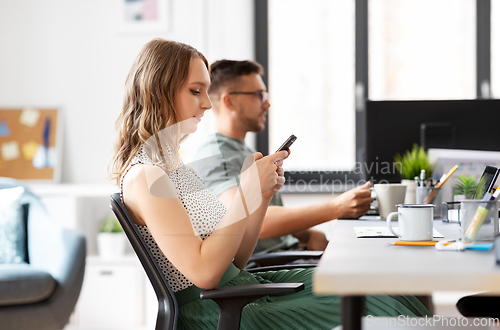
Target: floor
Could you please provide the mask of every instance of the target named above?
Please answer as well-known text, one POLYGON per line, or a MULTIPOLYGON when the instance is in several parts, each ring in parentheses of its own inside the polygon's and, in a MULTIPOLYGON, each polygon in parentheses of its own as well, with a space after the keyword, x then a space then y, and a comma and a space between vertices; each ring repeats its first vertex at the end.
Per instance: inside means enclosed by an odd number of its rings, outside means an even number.
MULTIPOLYGON (((433 299, 435 310, 435 315, 439 315, 445 317, 461 317, 461 315, 456 308, 455 304, 462 296, 472 294, 476 292, 437 292, 433 295, 433 299)), ((112 328, 107 327, 105 328, 97 328, 79 327, 75 325, 68 325, 62 330, 119 330, 112 328)), ((154 330, 154 326, 150 327, 151 328, 144 326, 140 327, 127 329, 118 329, 121 330, 154 330)))

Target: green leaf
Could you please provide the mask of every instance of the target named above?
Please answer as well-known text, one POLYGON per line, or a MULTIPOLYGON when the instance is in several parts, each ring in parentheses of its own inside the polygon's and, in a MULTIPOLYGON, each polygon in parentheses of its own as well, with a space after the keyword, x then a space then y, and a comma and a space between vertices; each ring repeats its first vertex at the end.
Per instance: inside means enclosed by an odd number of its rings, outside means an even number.
POLYGON ((109 233, 116 233, 123 232, 123 230, 118 220, 117 219, 114 215, 109 215, 107 216, 101 220, 100 224, 99 229, 100 232, 109 233))
POLYGON ((402 155, 398 153, 394 157, 395 167, 403 179, 413 180, 415 176, 420 176, 421 170, 425 170, 427 178, 431 177, 434 169, 435 164, 431 163, 429 159, 428 155, 424 148, 414 144, 412 150, 408 150, 402 155))
POLYGON ((461 175, 456 177, 456 179, 455 183, 453 187, 453 196, 458 195, 463 195, 467 198, 471 198, 474 193, 476 190, 478 185, 476 183, 475 179, 471 176, 470 176, 461 175))

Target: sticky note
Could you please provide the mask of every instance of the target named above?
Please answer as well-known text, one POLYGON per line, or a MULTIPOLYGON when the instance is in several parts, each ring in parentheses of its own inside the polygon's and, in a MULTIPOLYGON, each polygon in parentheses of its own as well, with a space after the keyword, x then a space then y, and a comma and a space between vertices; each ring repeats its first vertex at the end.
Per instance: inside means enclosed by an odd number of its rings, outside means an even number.
POLYGON ((20 156, 20 152, 18 143, 16 141, 12 141, 10 142, 6 142, 2 144, 1 151, 3 160, 7 161, 16 159, 20 156))
POLYGON ((32 141, 22 144, 21 148, 22 152, 23 155, 26 160, 31 161, 36 153, 37 149, 37 145, 36 141, 32 141))
POLYGON ((10 134, 10 129, 8 127, 7 122, 6 120, 2 120, 0 123, 0 136, 9 136, 10 134))
POLYGON ((21 124, 25 125, 29 127, 34 127, 37 123, 40 117, 40 111, 34 108, 26 107, 22 112, 19 120, 21 124))

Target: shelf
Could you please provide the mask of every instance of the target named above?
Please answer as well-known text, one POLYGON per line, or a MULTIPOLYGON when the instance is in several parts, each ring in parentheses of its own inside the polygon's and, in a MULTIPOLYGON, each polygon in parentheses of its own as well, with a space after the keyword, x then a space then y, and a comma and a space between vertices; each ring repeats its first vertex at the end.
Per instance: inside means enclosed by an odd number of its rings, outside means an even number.
POLYGON ((34 183, 32 184, 28 184, 27 186, 31 191, 37 195, 45 197, 51 196, 86 197, 108 197, 114 193, 119 192, 118 186, 113 184, 63 184, 46 184, 34 183))

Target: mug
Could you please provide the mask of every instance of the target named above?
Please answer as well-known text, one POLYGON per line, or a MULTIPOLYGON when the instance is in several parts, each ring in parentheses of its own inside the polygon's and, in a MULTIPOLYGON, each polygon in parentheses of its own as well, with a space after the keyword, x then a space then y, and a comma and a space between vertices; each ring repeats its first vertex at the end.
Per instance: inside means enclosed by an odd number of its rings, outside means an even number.
POLYGON ((403 204, 404 202, 407 186, 403 184, 392 184, 389 183, 385 184, 374 184, 374 191, 376 192, 379 212, 381 218, 386 218, 392 212, 397 210, 396 205, 399 204, 403 204))
POLYGON ((430 204, 400 204, 396 206, 399 211, 390 213, 387 218, 387 223, 389 230, 403 241, 428 241, 433 239, 433 215, 434 205, 430 204), (396 233, 391 226, 391 219, 398 214, 399 233, 396 233))

